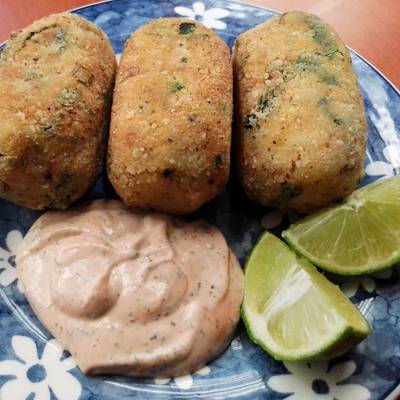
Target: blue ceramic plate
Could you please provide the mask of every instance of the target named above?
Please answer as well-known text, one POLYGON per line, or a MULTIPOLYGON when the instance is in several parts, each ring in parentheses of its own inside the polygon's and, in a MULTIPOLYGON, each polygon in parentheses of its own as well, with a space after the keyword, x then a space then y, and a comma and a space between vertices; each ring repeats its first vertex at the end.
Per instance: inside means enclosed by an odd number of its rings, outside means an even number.
MULTIPOLYGON (((15 255, 22 238, 39 214, 0 200, 0 337, 0 400, 84 400, 105 399, 109 400, 138 399, 220 399, 229 398, 242 399, 341 400, 394 399, 400 380, 400 332, 399 328, 400 306, 400 268, 395 268, 381 274, 343 279, 337 282, 374 327, 371 336, 351 352, 340 358, 320 363, 283 363, 275 361, 249 340, 243 328, 239 327, 237 336, 222 356, 194 374, 169 380, 135 380, 122 377, 87 377, 80 372, 70 355, 64 352, 34 315, 18 285, 15 269, 15 255)), ((212 28, 232 46, 237 35, 273 16, 274 12, 230 1, 198 2, 183 0, 121 0, 97 4, 74 11, 101 26, 110 38, 116 52, 121 53, 125 41, 133 31, 154 17, 183 16, 201 21, 212 28)), ((366 174, 362 184, 400 173, 400 94, 380 73, 359 56, 353 53, 354 68, 359 78, 368 118, 369 139, 365 162, 366 174)), ((294 216, 250 205, 236 183, 231 182, 223 194, 196 213, 196 217, 204 218, 217 225, 224 233, 242 263, 260 233, 267 227, 277 234, 294 216)), ((89 194, 88 198, 115 197, 106 181, 102 178, 89 194)))

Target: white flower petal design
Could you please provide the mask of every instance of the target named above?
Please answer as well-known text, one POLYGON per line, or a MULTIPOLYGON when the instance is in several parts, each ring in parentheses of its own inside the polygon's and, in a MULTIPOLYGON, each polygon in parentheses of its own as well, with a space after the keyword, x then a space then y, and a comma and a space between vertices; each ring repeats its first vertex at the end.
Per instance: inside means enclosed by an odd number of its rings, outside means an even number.
POLYGON ((371 395, 369 390, 362 386, 357 384, 348 384, 344 385, 337 385, 334 391, 335 399, 342 400, 371 400, 371 395))
POLYGON ((207 27, 221 30, 226 28, 226 23, 219 20, 230 15, 230 11, 226 9, 215 7, 206 10, 204 3, 200 1, 197 1, 192 4, 192 9, 186 7, 178 6, 174 8, 175 13, 182 16, 189 18, 193 20, 198 20, 203 23, 207 27))
POLYGON ((26 373, 26 368, 24 368, 23 364, 15 360, 7 360, 5 361, 1 361, 0 364, 0 375, 21 377, 22 376, 26 373))
POLYGON ((350 298, 354 296, 357 292, 359 287, 359 280, 356 278, 347 278, 341 285, 340 287, 342 291, 346 294, 346 296, 350 298))
POLYGON ((235 351, 242 350, 243 348, 240 337, 239 336, 232 340, 231 344, 231 348, 235 351))
POLYGON ((23 362, 15 360, 6 360, 0 362, 0 375, 7 376, 14 376, 17 378, 6 381, 2 386, 0 390, 0 400, 26 400, 29 394, 33 393, 35 400, 50 400, 50 388, 57 400, 78 400, 81 394, 81 386, 78 380, 71 374, 67 371, 75 367, 75 363, 70 356, 64 360, 60 360, 63 354, 63 350, 60 344, 54 339, 47 342, 43 351, 42 358, 38 357, 38 353, 35 343, 30 337, 16 335, 12 337, 11 342, 15 353, 23 362))
MULTIPOLYGON (((210 373, 210 369, 208 366, 204 366, 192 375, 188 374, 183 376, 173 378, 174 381, 177 387, 183 390, 187 390, 191 388, 193 385, 193 375, 198 375, 204 376, 209 374, 210 373)), ((172 379, 168 378, 155 378, 153 383, 157 384, 164 385, 169 383, 172 379)))
POLYGON ((308 363, 299 363, 285 362, 284 364, 291 373, 290 375, 285 374, 272 377, 268 380, 267 385, 273 390, 279 393, 290 394, 285 400, 334 400, 369 400, 371 395, 368 389, 358 384, 341 384, 341 382, 353 375, 356 369, 356 365, 354 361, 348 361, 337 364, 328 371, 328 362, 308 363))
POLYGON ((382 161, 375 161, 367 165, 365 170, 367 175, 374 176, 392 176, 393 174, 393 166, 390 164, 386 162, 382 161))
POLYGON ((0 284, 5 287, 9 285, 14 282, 17 278, 16 268, 11 266, 10 267, 6 267, 0 274, 0 284))
POLYGON ((285 212, 279 209, 274 209, 274 210, 267 212, 263 217, 261 221, 261 226, 266 229, 270 229, 278 227, 282 222, 285 212))
POLYGON ((7 251, 0 247, 0 262, 3 262, 7 260, 10 255, 10 252, 7 251))
POLYGON ((203 21, 202 21, 204 25, 210 28, 215 29, 219 29, 221 30, 226 28, 226 24, 223 22, 215 19, 207 18, 209 17, 204 17, 203 21))
POLYGON ((193 380, 192 375, 188 374, 183 376, 177 377, 174 378, 176 384, 180 389, 187 390, 191 388, 193 384, 193 380))
POLYGON ((299 384, 299 381, 292 375, 280 375, 276 376, 270 377, 267 383, 268 386, 272 389, 277 392, 284 393, 291 393, 298 392, 300 389, 301 384, 299 384))
POLYGON ((204 366, 204 367, 200 369, 195 373, 198 375, 205 376, 209 374, 210 372, 210 368, 208 366, 204 366))
POLYGON ((0 391, 0 396, 1 400, 25 400, 31 392, 30 385, 22 385, 20 379, 14 379, 6 382, 2 387, 0 391))
POLYGON ((35 364, 38 362, 38 358, 36 346, 33 340, 28 337, 16 335, 12 337, 12 346, 16 355, 23 361, 28 364, 35 364))
POLYGON ((290 396, 285 398, 285 400, 304 400, 302 399, 295 394, 294 394, 290 396))
POLYGON ((58 400, 74 400, 79 399, 81 392, 81 386, 78 380, 72 375, 63 371, 60 369, 56 369, 57 372, 55 373, 48 370, 48 377, 47 382, 49 386, 52 390, 58 400))
POLYGON ((310 368, 308 364, 306 364, 303 362, 284 362, 286 369, 294 375, 298 377, 303 380, 306 379, 306 380, 313 379, 314 374, 313 373, 310 368))
POLYGON ((76 367, 76 363, 72 356, 66 358, 59 362, 63 365, 63 366, 65 369, 65 371, 68 371, 76 367))
POLYGON ((383 150, 383 154, 387 160, 391 163, 394 168, 396 168, 400 167, 400 152, 399 147, 400 146, 391 144, 391 145, 386 146, 383 150))
POLYGON ((47 343, 43 351, 42 358, 42 362, 46 364, 47 365, 57 364, 62 356, 63 352, 62 346, 54 339, 53 339, 48 342, 47 343))
POLYGON ((225 9, 219 8, 211 8, 206 11, 206 16, 207 18, 218 19, 224 18, 230 15, 230 11, 225 9))
MULTIPOLYGON (((17 286, 18 290, 22 293, 24 293, 24 288, 21 280, 17 280, 17 286)), ((15 279, 17 279, 17 276, 15 276, 15 279)))
POLYGON ((381 279, 389 279, 392 275, 392 269, 386 269, 388 270, 381 271, 370 275, 350 277, 346 278, 340 280, 341 284, 340 286, 342 291, 350 298, 354 296, 357 292, 361 286, 366 292, 370 293, 374 292, 376 288, 376 281, 372 278, 381 279))
MULTIPOLYGON (((328 367, 329 365, 327 361, 317 361, 315 362, 306 364, 311 371, 313 371, 313 374, 318 373, 316 374, 321 374, 325 375, 326 371, 327 373, 328 367)), ((304 363, 299 363, 300 365, 304 363)))
MULTIPOLYGON (((46 384, 40 383, 42 384, 36 384, 34 390, 32 390, 35 394, 35 400, 51 400, 49 388, 46 384)), ((56 399, 59 400, 65 400, 63 399, 56 399)))
POLYGON ((6 238, 6 244, 11 253, 15 254, 16 256, 19 247, 23 239, 23 237, 20 231, 16 230, 11 230, 8 234, 6 238))
POLYGON ((202 2, 198 1, 192 4, 193 9, 195 14, 203 16, 205 12, 205 6, 202 2))
POLYGON ((356 369, 356 365, 355 362, 351 361, 347 361, 340 364, 338 364, 331 368, 329 372, 329 376, 331 377, 333 381, 337 383, 341 382, 349 377, 354 373, 356 369))
POLYGON ((15 256, 18 249, 22 241, 23 237, 21 233, 17 230, 12 230, 7 234, 6 241, 6 246, 10 251, 0 248, 0 284, 5 287, 17 280, 17 275, 15 265, 15 256))
POLYGON ((169 378, 155 378, 154 381, 155 384, 164 385, 170 382, 172 380, 169 378))
POLYGON ((195 12, 191 9, 190 9, 186 7, 179 6, 175 7, 174 11, 179 15, 191 18, 192 19, 196 18, 195 17, 195 12))
POLYGON ((375 282, 372 278, 368 276, 365 276, 360 279, 361 284, 365 290, 369 293, 371 293, 375 290, 376 286, 375 282))
POLYGON ((121 16, 118 12, 112 11, 107 11, 102 13, 95 19, 94 23, 98 25, 100 25, 104 24, 113 19, 117 19, 121 17, 121 16))

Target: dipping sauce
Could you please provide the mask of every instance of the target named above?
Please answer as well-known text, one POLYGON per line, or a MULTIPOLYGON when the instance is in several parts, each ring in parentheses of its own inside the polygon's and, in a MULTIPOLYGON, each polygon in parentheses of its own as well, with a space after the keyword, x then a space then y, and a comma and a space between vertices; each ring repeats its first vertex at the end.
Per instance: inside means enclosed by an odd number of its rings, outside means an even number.
POLYGON ((185 223, 165 215, 132 212, 119 201, 99 200, 64 212, 47 212, 38 219, 27 234, 17 256, 17 270, 27 298, 39 319, 73 356, 82 371, 89 374, 121 374, 136 377, 171 377, 194 372, 222 352, 229 342, 240 317, 239 311, 243 295, 243 274, 238 262, 218 229, 204 222, 185 223))

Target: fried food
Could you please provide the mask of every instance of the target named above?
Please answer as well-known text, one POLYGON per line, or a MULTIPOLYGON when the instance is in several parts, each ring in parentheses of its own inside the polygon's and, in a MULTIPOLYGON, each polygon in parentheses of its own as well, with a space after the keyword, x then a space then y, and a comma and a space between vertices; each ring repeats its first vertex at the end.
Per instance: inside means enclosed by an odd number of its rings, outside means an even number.
POLYGON ((64 208, 84 194, 94 182, 102 167, 102 150, 104 146, 104 125, 112 91, 116 64, 114 53, 108 40, 102 31, 93 24, 80 17, 70 14, 55 14, 40 20, 12 35, 0 59, 0 196, 19 205, 35 209, 64 208))
POLYGON ((217 195, 229 178, 232 106, 232 71, 229 50, 224 42, 209 29, 199 23, 177 18, 167 18, 152 21, 135 32, 127 43, 123 53, 117 77, 112 109, 108 156, 108 176, 116 191, 125 203, 130 206, 176 214, 190 213, 217 195))
POLYGON ((352 70, 350 54, 337 34, 323 21, 314 15, 298 12, 291 12, 274 18, 237 37, 234 49, 235 94, 237 110, 237 145, 238 168, 241 181, 249 197, 253 200, 264 205, 292 209, 302 214, 340 199, 352 192, 363 174, 363 164, 367 135, 365 115, 356 77, 352 70))

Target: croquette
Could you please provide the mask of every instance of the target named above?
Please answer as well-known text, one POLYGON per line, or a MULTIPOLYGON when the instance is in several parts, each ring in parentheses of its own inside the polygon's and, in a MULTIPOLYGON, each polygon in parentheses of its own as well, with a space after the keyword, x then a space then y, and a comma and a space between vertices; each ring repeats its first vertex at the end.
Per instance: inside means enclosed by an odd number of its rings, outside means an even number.
POLYGON ((366 120, 357 80, 352 68, 350 54, 342 41, 329 25, 316 16, 300 12, 290 12, 271 19, 240 35, 235 42, 233 59, 237 115, 235 123, 237 137, 237 162, 240 179, 249 197, 254 201, 263 205, 291 209, 300 213, 306 213, 341 199, 354 190, 363 174, 363 165, 367 136, 366 120))
POLYGON ((208 28, 199 23, 177 18, 166 18, 152 21, 135 32, 126 44, 117 75, 113 101, 107 162, 109 179, 118 194, 127 205, 143 209, 159 211, 174 214, 184 214, 192 212, 217 195, 229 178, 232 108, 232 68, 229 50, 226 44, 208 28))
POLYGON ((109 110, 116 67, 115 55, 105 34, 93 24, 76 15, 64 13, 48 16, 12 35, 0 57, 0 196, 19 205, 35 209, 64 208, 84 194, 94 182, 101 169, 104 149, 106 142, 105 127, 106 115, 109 110))

